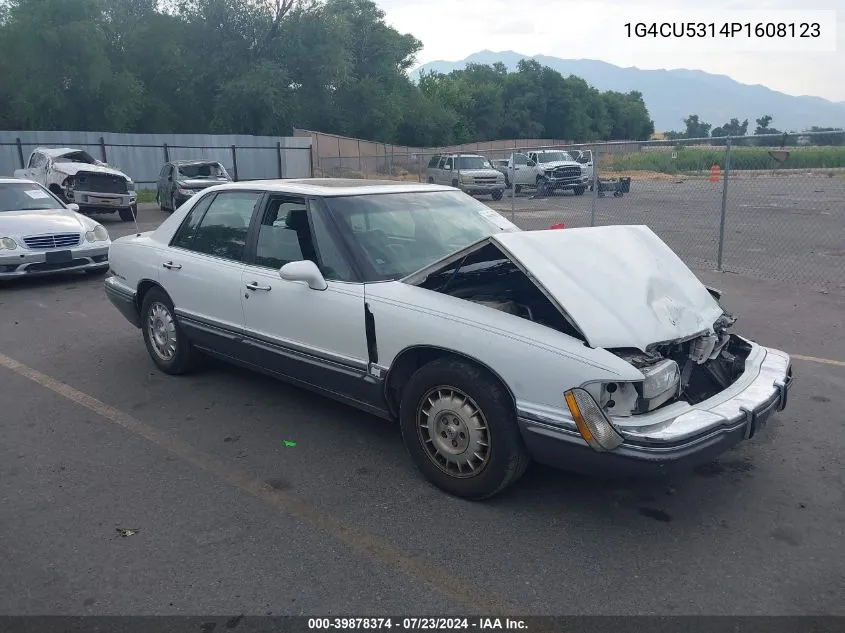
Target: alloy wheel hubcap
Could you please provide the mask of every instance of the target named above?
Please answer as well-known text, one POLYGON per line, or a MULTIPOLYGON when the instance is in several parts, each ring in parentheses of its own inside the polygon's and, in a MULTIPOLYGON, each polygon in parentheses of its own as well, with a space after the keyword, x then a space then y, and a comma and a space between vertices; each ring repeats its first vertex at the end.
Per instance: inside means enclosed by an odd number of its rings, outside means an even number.
POLYGON ((150 308, 148 315, 148 322, 147 326, 152 349, 157 356, 162 360, 167 361, 171 360, 176 354, 176 336, 175 323, 171 314, 167 307, 158 302, 154 302, 150 308))
POLYGON ((418 436, 429 459, 441 470, 452 477, 465 478, 478 475, 489 462, 490 452, 490 434, 486 419, 477 404, 467 395, 457 388, 446 386, 439 386, 426 393, 417 409, 417 422, 418 436))

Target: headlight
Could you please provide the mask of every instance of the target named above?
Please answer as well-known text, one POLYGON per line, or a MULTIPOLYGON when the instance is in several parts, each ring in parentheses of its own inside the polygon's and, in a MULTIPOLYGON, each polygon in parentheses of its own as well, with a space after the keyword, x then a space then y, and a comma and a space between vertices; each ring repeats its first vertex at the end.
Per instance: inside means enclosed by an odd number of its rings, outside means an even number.
POLYGON ((609 451, 614 449, 622 443, 623 439, 616 431, 603 412, 589 393, 583 389, 577 388, 566 392, 564 396, 570 412, 582 437, 595 451, 609 451))
POLYGON ((642 383, 642 394, 643 398, 650 400, 654 399, 677 387, 679 383, 680 376, 678 364, 672 360, 665 360, 652 366, 641 369, 645 377, 642 383))
POLYGON ((135 184, 131 179, 127 179, 127 190, 130 191, 135 191, 135 184))
POLYGON ((4 238, 0 238, 0 250, 15 250, 18 246, 15 240, 11 238, 7 237, 2 237, 4 238))
POLYGON ((472 183, 473 179, 474 178, 470 175, 461 175, 461 182, 464 184, 468 184, 472 183))
POLYGON ((181 195, 186 197, 190 197, 195 193, 194 191, 189 189, 177 188, 177 192, 181 195))
POLYGON ((108 231, 101 225, 97 225, 93 230, 86 233, 86 240, 90 242, 105 241, 109 239, 108 231))

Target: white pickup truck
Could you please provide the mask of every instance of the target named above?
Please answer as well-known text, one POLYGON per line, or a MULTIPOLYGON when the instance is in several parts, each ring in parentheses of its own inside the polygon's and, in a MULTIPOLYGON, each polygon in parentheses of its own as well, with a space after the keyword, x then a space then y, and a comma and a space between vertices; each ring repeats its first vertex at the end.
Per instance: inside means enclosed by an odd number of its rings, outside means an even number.
POLYGON ((137 215, 137 197, 134 183, 131 178, 122 172, 94 158, 83 150, 71 148, 48 148, 40 147, 31 152, 26 168, 15 170, 14 177, 33 180, 46 187, 66 203, 77 203, 82 214, 118 212, 122 221, 132 221, 137 215))
POLYGON ((556 189, 571 190, 577 195, 582 195, 590 184, 592 164, 588 173, 586 166, 574 160, 572 156, 566 152, 557 150, 539 150, 526 152, 516 152, 507 160, 494 161, 494 166, 505 175, 507 187, 511 188, 511 177, 516 193, 523 187, 535 187, 540 191, 550 193, 556 189))

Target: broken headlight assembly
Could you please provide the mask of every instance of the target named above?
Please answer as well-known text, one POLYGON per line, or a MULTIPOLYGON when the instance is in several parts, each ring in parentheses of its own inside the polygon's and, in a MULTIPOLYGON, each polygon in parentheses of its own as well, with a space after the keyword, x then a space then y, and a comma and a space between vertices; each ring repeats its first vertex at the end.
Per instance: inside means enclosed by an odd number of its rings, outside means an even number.
POLYGON ((63 188, 65 197, 69 200, 73 200, 74 196, 74 192, 75 180, 73 176, 69 176, 63 183, 63 188))
POLYGON ((681 392, 681 373, 678 364, 673 360, 667 359, 637 368, 643 375, 642 381, 622 382, 600 382, 584 385, 584 389, 588 390, 603 413, 610 417, 627 417, 652 411, 664 404, 679 397, 681 392))

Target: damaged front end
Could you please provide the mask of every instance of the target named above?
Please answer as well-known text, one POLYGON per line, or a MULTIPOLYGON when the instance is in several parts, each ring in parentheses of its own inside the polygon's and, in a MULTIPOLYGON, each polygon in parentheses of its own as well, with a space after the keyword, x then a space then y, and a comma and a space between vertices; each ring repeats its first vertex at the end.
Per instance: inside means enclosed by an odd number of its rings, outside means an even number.
POLYGON ((712 330, 688 338, 651 345, 644 351, 624 348, 608 350, 643 372, 644 380, 634 383, 612 383, 592 385, 592 394, 605 412, 613 417, 623 417, 647 413, 679 400, 695 405, 708 399, 732 385, 744 373, 746 360, 752 348, 744 339, 728 332, 737 319, 730 314, 723 314, 714 324, 712 330))

